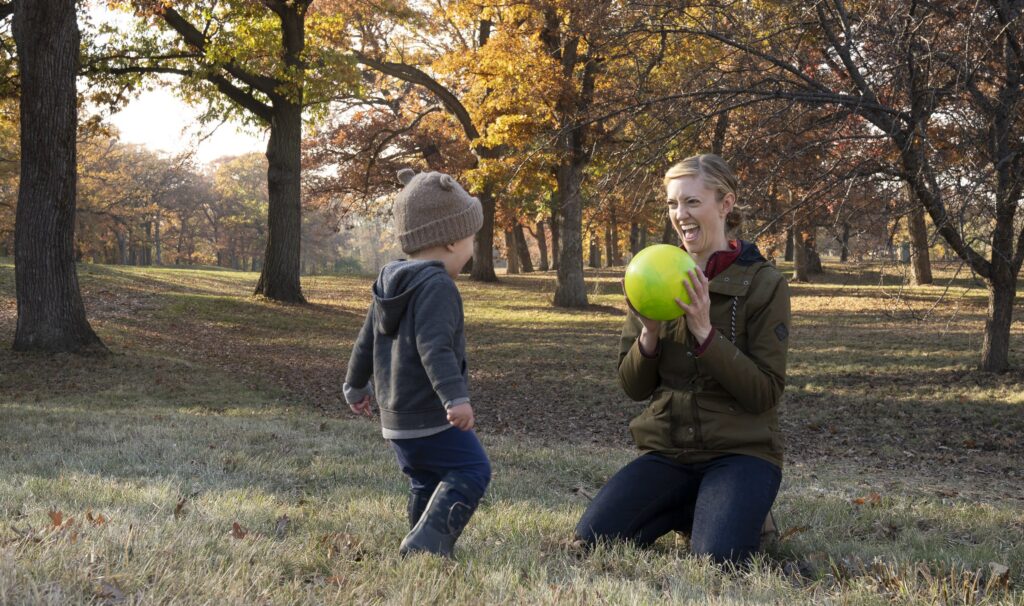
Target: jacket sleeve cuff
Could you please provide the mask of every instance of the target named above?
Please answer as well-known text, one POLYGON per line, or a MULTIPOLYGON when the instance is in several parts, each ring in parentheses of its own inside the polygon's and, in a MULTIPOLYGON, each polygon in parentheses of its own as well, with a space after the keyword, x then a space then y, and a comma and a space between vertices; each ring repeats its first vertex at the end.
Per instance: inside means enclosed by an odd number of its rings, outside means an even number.
POLYGON ((695 353, 696 356, 700 356, 706 351, 713 341, 717 332, 713 327, 709 334, 703 342, 696 348, 695 353))
POLYGON ((470 399, 467 397, 461 397, 452 400, 446 401, 444 405, 447 411, 453 408, 462 404, 470 402, 470 399))
POLYGON ((449 380, 435 386, 435 391, 442 402, 453 402, 463 398, 468 399, 469 396, 465 380, 460 377, 454 380, 449 380))
POLYGON ((641 343, 639 336, 636 340, 636 345, 639 352, 643 358, 650 359, 656 359, 660 357, 661 351, 661 339, 658 340, 654 352, 648 353, 644 348, 641 343))
POLYGON ((371 383, 367 383, 365 387, 358 388, 352 387, 349 383, 344 383, 343 387, 343 391, 346 402, 351 405, 360 401, 367 395, 374 397, 374 391, 371 383))

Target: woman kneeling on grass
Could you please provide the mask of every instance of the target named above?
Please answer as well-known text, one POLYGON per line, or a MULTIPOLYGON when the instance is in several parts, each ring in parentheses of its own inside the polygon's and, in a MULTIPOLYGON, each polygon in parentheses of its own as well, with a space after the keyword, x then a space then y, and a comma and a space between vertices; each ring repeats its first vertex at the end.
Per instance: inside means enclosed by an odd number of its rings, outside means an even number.
POLYGON ((760 546, 761 530, 780 487, 783 452, 776 408, 784 388, 790 317, 790 296, 786 280, 752 243, 729 239, 727 233, 742 222, 736 210, 737 179, 721 157, 707 154, 689 158, 672 167, 665 176, 670 220, 698 267, 690 273, 692 285, 686 284, 691 304, 678 303, 686 315, 665 323, 640 316, 631 308, 620 340, 619 381, 628 396, 635 400, 651 399, 649 406, 629 424, 632 436, 644 454, 618 471, 593 499, 574 532, 589 546, 600 540, 625 539, 645 547, 672 530, 689 535, 692 552, 720 562, 744 563, 760 546))

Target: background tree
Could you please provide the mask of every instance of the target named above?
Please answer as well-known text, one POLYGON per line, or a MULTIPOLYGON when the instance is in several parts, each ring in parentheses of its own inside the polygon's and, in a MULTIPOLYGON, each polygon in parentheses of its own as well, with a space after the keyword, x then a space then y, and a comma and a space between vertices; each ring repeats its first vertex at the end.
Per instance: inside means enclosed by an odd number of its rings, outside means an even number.
POLYGON ((1008 367, 1009 338, 1017 279, 1024 257, 1024 236, 1018 214, 1024 187, 1024 43, 1024 2, 999 0, 977 3, 958 2, 943 4, 830 0, 812 5, 780 5, 772 10, 756 10, 729 4, 706 5, 685 14, 676 33, 700 36, 751 56, 758 66, 742 87, 716 92, 743 96, 751 100, 785 99, 850 114, 884 135, 898 161, 898 171, 917 204, 928 213, 938 233, 989 287, 989 313, 979 366, 984 370, 1001 371, 1008 367), (970 235, 979 230, 985 231, 984 244, 970 235))
MULTIPOLYGON (((207 104, 207 119, 236 118, 269 130, 267 183, 269 194, 267 243, 261 274, 254 292, 279 301, 304 302, 300 284, 301 234, 301 143, 304 111, 321 111, 328 100, 354 86, 354 70, 342 51, 345 33, 340 19, 311 9, 312 0, 216 1, 165 2, 161 0, 123 0, 110 4, 133 11, 141 18, 133 35, 110 40, 120 48, 107 49, 94 58, 94 75, 135 76, 128 84, 136 84, 141 76, 166 73, 181 76, 177 89, 186 100, 207 104)), ((125 84, 124 78, 110 81, 111 89, 125 84)))

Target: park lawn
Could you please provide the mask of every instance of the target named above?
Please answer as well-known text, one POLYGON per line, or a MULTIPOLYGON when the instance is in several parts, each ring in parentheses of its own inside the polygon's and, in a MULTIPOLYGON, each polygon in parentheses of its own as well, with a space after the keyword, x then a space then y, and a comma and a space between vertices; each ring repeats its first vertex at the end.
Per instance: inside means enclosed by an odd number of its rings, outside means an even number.
MULTIPOLYGON (((939 270, 933 287, 904 288, 898 266, 828 267, 828 274, 808 285, 793 285, 795 318, 783 424, 790 444, 777 513, 783 533, 751 570, 727 571, 686 555, 685 539, 668 536, 649 551, 618 545, 582 557, 570 545, 571 530, 590 497, 632 455, 625 424, 644 404, 627 401, 614 385, 614 359, 622 313, 618 271, 588 271, 589 310, 551 309, 552 273, 508 277, 496 286, 459 281, 466 303, 472 389, 482 439, 495 465, 492 487, 450 561, 422 555, 402 561, 395 552, 404 532, 405 485, 375 422, 349 416, 338 400, 345 360, 368 303, 369 277, 304 277, 309 306, 283 306, 251 298, 255 273, 82 265, 79 278, 93 325, 114 354, 105 358, 21 355, 0 348, 0 604, 71 603, 295 604, 316 603, 615 603, 775 604, 1024 603, 1024 375, 1019 371, 993 376, 974 371, 984 318, 986 292, 955 267, 939 270)), ((12 266, 0 260, 0 341, 12 342, 15 319, 12 266)), ((1021 321, 1014 323, 1014 367, 1023 367, 1021 321)))

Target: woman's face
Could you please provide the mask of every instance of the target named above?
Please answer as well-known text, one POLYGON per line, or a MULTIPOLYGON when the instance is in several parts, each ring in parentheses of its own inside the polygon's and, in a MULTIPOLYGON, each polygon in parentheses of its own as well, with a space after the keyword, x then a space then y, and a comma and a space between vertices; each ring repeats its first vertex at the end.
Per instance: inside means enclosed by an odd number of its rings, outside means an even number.
POLYGON ((725 230, 725 220, 735 203, 735 196, 731 193, 725 195, 721 200, 717 200, 715 191, 705 186, 702 178, 695 176, 675 178, 668 183, 667 190, 669 217, 687 252, 698 255, 704 255, 728 248, 728 241, 725 230))

